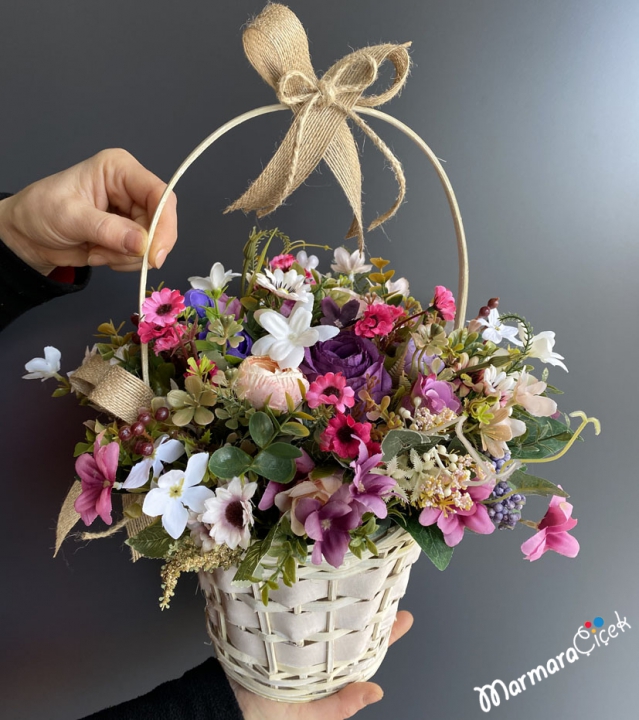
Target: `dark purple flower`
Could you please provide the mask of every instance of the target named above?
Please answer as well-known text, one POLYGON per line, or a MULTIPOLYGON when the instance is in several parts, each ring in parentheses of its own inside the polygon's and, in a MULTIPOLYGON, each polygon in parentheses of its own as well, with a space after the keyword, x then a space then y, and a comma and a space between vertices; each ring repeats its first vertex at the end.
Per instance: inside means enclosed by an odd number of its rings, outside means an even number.
POLYGON ((347 385, 354 390, 356 398, 359 391, 370 383, 370 394, 377 403, 392 391, 392 379, 384 367, 382 354, 372 341, 349 332, 342 332, 336 337, 305 349, 305 358, 299 368, 311 383, 320 375, 324 375, 328 372, 341 372, 346 379, 347 385))
POLYGON ((346 302, 341 308, 331 297, 326 297, 321 302, 321 309, 324 317, 320 318, 320 324, 325 325, 333 325, 342 328, 346 328, 354 323, 359 311, 360 303, 355 299, 346 302))
POLYGON ((296 517, 304 526, 305 531, 311 539, 315 540, 312 553, 312 562, 317 565, 321 563, 323 555, 327 562, 337 569, 342 564, 350 541, 350 531, 361 524, 362 510, 362 505, 352 501, 348 485, 343 484, 329 499, 323 506, 319 499, 305 498, 300 499, 296 509, 296 517))
POLYGON ((380 453, 369 456, 369 452, 365 443, 360 440, 360 449, 358 458, 352 462, 351 466, 355 472, 353 480, 349 487, 351 497, 357 502, 361 503, 365 510, 372 512, 379 518, 385 518, 387 514, 387 506, 383 498, 396 486, 396 480, 387 476, 371 472, 373 468, 377 467, 381 461, 383 455, 380 453))
POLYGON ((204 317, 206 314, 206 308, 212 306, 212 300, 204 291, 196 289, 189 289, 184 296, 185 305, 191 307, 195 308, 199 317, 204 317))
POLYGON ((449 382, 436 380, 436 374, 431 374, 427 376, 420 374, 413 385, 410 395, 405 398, 403 402, 404 406, 409 408, 414 405, 415 398, 420 398, 420 407, 424 407, 434 414, 438 414, 446 408, 450 408, 453 412, 458 413, 462 407, 460 401, 454 394, 454 388, 449 382))
POLYGON ((237 357, 244 360, 251 352, 253 341, 246 331, 242 331, 238 334, 244 339, 236 348, 230 347, 226 350, 226 354, 237 357))

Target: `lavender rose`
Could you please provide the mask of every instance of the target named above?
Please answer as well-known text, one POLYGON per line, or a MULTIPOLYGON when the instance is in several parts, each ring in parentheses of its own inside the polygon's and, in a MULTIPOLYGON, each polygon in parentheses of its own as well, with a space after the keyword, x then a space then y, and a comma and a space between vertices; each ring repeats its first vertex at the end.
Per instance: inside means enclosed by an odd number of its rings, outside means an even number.
POLYGON ((454 390, 452 385, 445 381, 437 380, 435 374, 427 375, 419 375, 411 390, 410 396, 405 397, 403 405, 409 408, 414 405, 414 399, 419 398, 421 402, 420 407, 424 407, 434 414, 439 414, 445 408, 450 408, 453 412, 458 413, 462 406, 460 401, 454 394, 454 390))
POLYGON ((392 379, 384 367, 382 355, 374 343, 367 339, 350 332, 342 332, 334 338, 317 344, 305 350, 305 358, 299 368, 311 383, 319 376, 328 372, 341 373, 345 376, 347 385, 352 388, 357 396, 360 389, 365 387, 372 378, 370 394, 378 404, 384 396, 390 394, 392 387, 392 379))

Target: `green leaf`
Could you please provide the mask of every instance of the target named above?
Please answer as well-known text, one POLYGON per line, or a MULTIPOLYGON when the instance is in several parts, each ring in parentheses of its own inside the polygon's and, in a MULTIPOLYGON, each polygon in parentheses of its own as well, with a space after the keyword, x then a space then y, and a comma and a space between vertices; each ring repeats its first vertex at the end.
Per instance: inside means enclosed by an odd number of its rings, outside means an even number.
POLYGON ((516 470, 508 479, 508 481, 518 493, 529 495, 531 494, 535 495, 550 496, 555 495, 567 498, 570 495, 550 481, 526 473, 521 470, 516 470))
POLYGON ((297 437, 308 437, 310 433, 309 429, 304 425, 300 423, 296 422, 287 422, 282 425, 281 430, 282 434, 291 435, 297 437))
POLYGON ((273 436, 274 428, 272 421, 266 413, 260 411, 255 413, 250 417, 249 424, 249 431, 252 439, 260 448, 264 448, 273 436))
POLYGON ((268 453, 280 458, 288 458, 293 459, 301 457, 303 453, 299 448, 288 443, 282 442, 272 443, 268 448, 268 453))
POLYGON ((57 389, 53 391, 52 396, 53 397, 61 397, 66 395, 70 392, 70 388, 68 387, 58 387, 57 389))
POLYGON ((256 457, 251 466, 251 470, 259 475, 275 482, 283 483, 287 483, 291 481, 295 475, 296 471, 296 466, 293 458, 285 458, 279 457, 271 453, 269 448, 260 452, 256 457))
POLYGON ((209 469, 214 476, 224 479, 231 479, 244 473, 251 466, 252 458, 245 452, 239 448, 232 446, 224 446, 213 453, 209 461, 209 469))
POLYGON ((167 554, 172 546, 176 541, 167 533, 159 522, 147 527, 139 533, 125 541, 125 543, 147 558, 164 558, 167 554))
POLYGON ((445 543, 443 533, 436 525, 422 526, 418 521, 417 516, 413 515, 408 516, 402 515, 399 522, 421 547, 423 551, 435 566, 438 570, 445 570, 451 559, 454 548, 450 547, 445 543))
POLYGON ((418 432, 410 430, 391 430, 385 437, 382 443, 383 461, 388 462, 406 449, 424 442, 424 436, 418 432))
POLYGON ((268 605, 269 599, 269 588, 268 584, 265 583, 262 588, 261 591, 261 595, 262 603, 266 606, 268 605))
POLYGON ((260 541, 256 541, 251 544, 245 553, 232 580, 234 582, 254 581, 254 573, 260 561, 269 550, 274 539, 278 524, 274 524, 264 539, 260 541))
POLYGON ((75 447, 73 456, 76 457, 87 452, 91 452, 95 443, 88 443, 78 442, 75 447))
POLYGON ((524 459, 528 458, 539 459, 549 457, 561 451, 566 443, 572 438, 573 433, 567 425, 550 417, 534 417, 525 412, 518 410, 512 415, 525 422, 527 429, 526 433, 510 442, 509 447, 513 459, 524 459))
POLYGON ((285 582, 288 581, 292 584, 296 582, 296 574, 297 564, 295 558, 290 554, 286 559, 284 563, 283 572, 283 577, 285 582))

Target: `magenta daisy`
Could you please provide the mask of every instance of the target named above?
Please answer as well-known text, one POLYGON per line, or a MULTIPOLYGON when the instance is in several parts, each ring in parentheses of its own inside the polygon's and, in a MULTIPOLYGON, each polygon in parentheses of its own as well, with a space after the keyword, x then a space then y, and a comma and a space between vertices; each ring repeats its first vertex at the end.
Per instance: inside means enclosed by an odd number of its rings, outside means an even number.
POLYGON ((321 405, 333 405, 340 413, 344 413, 346 409, 354 406, 355 402, 354 392, 352 388, 347 385, 345 376, 340 372, 336 373, 330 372, 324 375, 318 376, 315 381, 311 383, 306 395, 306 400, 310 408, 315 408, 321 405))
POLYGON ((144 301, 142 308, 144 319, 147 323, 162 327, 175 324, 177 315, 185 309, 184 298, 178 290, 171 290, 168 288, 163 288, 159 291, 153 292, 151 296, 144 301))

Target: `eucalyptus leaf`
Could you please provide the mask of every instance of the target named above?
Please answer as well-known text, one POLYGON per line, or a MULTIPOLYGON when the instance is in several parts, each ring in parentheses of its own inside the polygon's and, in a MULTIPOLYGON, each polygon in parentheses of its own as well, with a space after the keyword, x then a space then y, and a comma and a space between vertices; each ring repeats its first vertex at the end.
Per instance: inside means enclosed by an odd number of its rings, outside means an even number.
POLYGON ((268 453, 280 458, 288 458, 293 459, 302 457, 302 451, 297 447, 288 443, 282 442, 272 443, 268 448, 268 453))
POLYGON ((291 435, 297 437, 308 437, 310 433, 309 429, 304 425, 300 423, 296 422, 285 422, 281 427, 281 432, 284 434, 291 435))
POLYGON ((279 457, 271 453, 270 448, 261 451, 254 459, 250 469, 257 474, 270 480, 284 484, 290 482, 296 474, 296 464, 292 458, 279 457))
POLYGON ((272 422, 268 415, 264 412, 259 411, 255 413, 250 417, 249 424, 249 432, 255 444, 262 448, 266 447, 273 436, 274 431, 274 427, 272 422))
POLYGON ((232 446, 224 446, 213 453, 209 461, 209 469, 214 476, 224 479, 231 479, 239 476, 245 472, 251 466, 252 458, 245 452, 239 448, 232 446))

